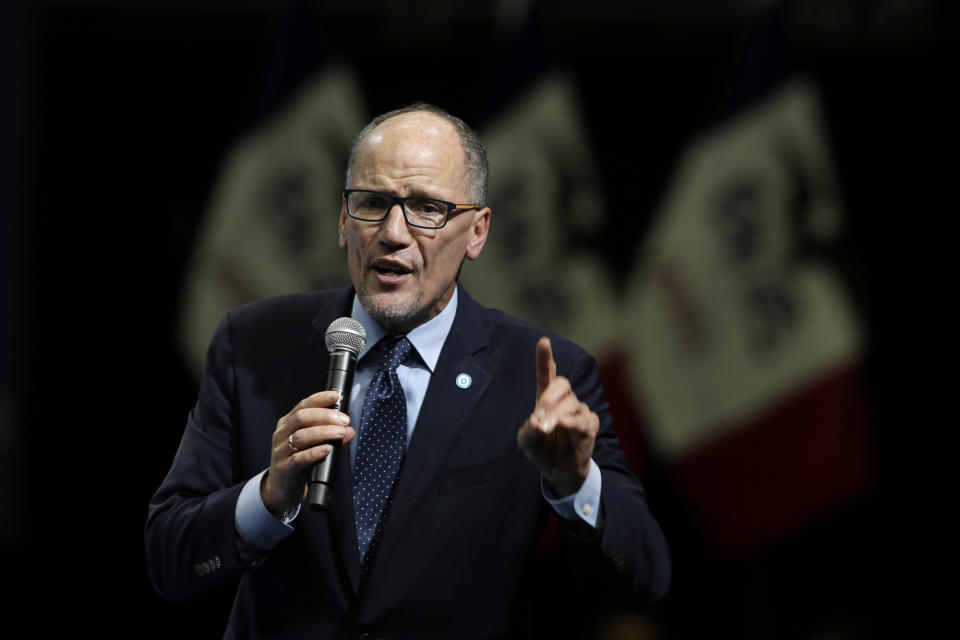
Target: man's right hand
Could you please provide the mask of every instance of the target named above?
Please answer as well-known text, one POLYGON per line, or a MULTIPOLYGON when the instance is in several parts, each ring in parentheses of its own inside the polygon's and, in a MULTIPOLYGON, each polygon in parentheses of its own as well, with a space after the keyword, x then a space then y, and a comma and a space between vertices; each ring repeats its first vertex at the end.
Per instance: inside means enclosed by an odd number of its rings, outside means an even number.
POLYGON ((266 508, 271 514, 280 519, 286 510, 305 500, 310 469, 313 464, 326 458, 332 450, 331 441, 342 440, 345 445, 355 436, 355 430, 349 426, 350 419, 348 415, 331 408, 339 399, 339 391, 333 390, 316 393, 303 400, 286 415, 281 418, 273 435, 270 468, 261 487, 261 497, 266 508))

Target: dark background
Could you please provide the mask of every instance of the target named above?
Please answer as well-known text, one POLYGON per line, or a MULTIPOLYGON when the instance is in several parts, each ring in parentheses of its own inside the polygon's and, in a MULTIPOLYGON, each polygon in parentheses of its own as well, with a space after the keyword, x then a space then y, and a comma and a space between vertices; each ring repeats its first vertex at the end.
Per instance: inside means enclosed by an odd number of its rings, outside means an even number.
POLYGON ((387 2, 101 2, 8 2, 0 12, 0 95, 0 191, 4 309, 2 379, 8 428, 1 439, 4 579, 13 595, 6 618, 50 629, 98 628, 118 635, 219 637, 232 594, 185 606, 168 605, 154 593, 146 575, 142 532, 147 502, 170 463, 197 389, 174 345, 186 261, 215 176, 229 146, 276 107, 323 60, 346 58, 361 72, 366 103, 376 113, 419 98, 440 104, 479 128, 542 68, 561 67, 575 74, 609 203, 630 201, 630 211, 609 221, 604 247, 615 273, 626 269, 685 141, 765 91, 779 77, 802 70, 819 81, 848 227, 837 256, 868 330, 867 376, 870 426, 878 474, 870 493, 769 548, 731 557, 705 551, 654 464, 644 482, 675 553, 675 588, 647 619, 662 637, 881 637, 928 627, 945 607, 934 578, 947 571, 939 514, 956 499, 938 496, 946 480, 941 437, 956 420, 943 410, 952 368, 952 277, 956 102, 947 95, 956 83, 956 10, 933 0, 886 2, 535 2, 522 47, 494 19, 497 3, 387 2))

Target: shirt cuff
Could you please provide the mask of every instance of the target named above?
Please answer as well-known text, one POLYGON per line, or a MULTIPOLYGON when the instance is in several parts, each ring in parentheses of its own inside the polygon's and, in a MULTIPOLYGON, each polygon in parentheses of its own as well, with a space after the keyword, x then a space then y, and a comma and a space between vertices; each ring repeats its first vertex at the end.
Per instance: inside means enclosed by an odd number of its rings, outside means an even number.
POLYGON ((293 527, 288 523, 293 521, 299 513, 300 506, 285 515, 282 521, 275 518, 264 506, 260 493, 260 489, 265 470, 252 478, 244 485, 238 499, 235 511, 235 524, 237 531, 243 542, 251 547, 265 552, 274 548, 279 542, 293 531, 293 527))
POLYGON ((543 495, 559 516, 569 520, 578 517, 592 527, 596 529, 600 503, 601 483, 601 474, 598 465, 591 458, 589 472, 580 489, 575 493, 565 497, 557 499, 553 491, 541 477, 541 487, 543 495))

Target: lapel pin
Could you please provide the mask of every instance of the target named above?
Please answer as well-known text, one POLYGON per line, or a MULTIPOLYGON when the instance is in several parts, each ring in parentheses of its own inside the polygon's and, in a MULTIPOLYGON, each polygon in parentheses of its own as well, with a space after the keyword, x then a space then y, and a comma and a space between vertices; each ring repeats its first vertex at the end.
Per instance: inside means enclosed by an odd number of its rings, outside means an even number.
POLYGON ((470 387, 472 383, 472 379, 470 375, 466 373, 461 373, 457 375, 455 382, 457 386, 462 389, 466 389, 470 387))

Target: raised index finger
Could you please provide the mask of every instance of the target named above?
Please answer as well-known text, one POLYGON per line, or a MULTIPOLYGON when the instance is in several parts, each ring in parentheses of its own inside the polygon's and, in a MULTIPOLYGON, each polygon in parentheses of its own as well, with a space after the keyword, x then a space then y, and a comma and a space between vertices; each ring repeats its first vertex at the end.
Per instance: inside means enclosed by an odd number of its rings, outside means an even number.
POLYGON ((553 358, 551 342, 549 338, 545 336, 538 341, 536 348, 537 384, 537 401, 548 385, 556 378, 556 364, 553 358))

